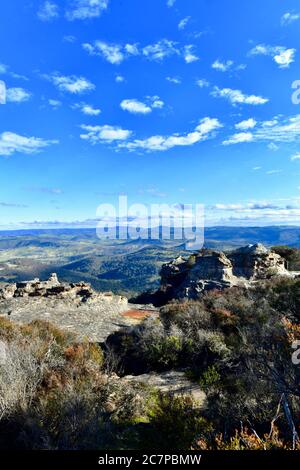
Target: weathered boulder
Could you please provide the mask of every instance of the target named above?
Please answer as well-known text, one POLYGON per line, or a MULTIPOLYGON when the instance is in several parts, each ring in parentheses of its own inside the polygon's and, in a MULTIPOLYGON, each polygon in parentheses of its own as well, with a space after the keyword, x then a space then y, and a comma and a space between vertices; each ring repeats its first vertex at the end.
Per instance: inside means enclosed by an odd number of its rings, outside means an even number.
POLYGON ((231 252, 225 253, 207 249, 203 249, 199 252, 194 254, 187 259, 180 257, 164 265, 161 270, 161 285, 159 290, 151 296, 150 301, 157 305, 165 303, 172 299, 185 299, 183 298, 195 299, 200 298, 205 291, 216 289, 220 290, 234 286, 242 286, 247 287, 260 280, 268 279, 274 276, 285 276, 294 277, 296 273, 292 273, 287 270, 285 260, 279 255, 261 244, 245 246, 231 252))

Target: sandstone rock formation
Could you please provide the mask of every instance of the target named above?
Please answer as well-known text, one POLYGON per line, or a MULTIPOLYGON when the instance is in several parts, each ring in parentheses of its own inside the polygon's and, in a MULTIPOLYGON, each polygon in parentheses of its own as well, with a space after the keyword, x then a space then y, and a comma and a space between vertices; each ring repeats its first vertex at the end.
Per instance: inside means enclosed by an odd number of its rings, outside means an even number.
POLYGON ((161 285, 160 290, 156 293, 157 299, 166 301, 175 298, 186 298, 195 299, 200 297, 203 292, 213 289, 222 289, 234 286, 242 286, 247 287, 261 280, 268 279, 274 276, 286 276, 293 277, 297 274, 288 271, 285 265, 285 260, 279 255, 261 244, 256 244, 243 247, 231 252, 227 253, 204 249, 186 259, 180 257, 164 265, 161 270, 161 285))
POLYGON ((105 341, 108 335, 121 328, 132 325, 131 319, 124 317, 123 313, 130 309, 127 298, 109 293, 101 293, 93 290, 89 284, 83 283, 63 283, 58 280, 56 274, 52 274, 48 280, 44 281, 37 279, 30 281, 7 284, 0 291, 0 317, 4 316, 21 323, 29 323, 34 320, 46 320, 62 328, 74 333, 80 339, 87 338, 91 341, 105 341))
POLYGON ((19 282, 5 285, 0 291, 0 300, 5 300, 13 298, 28 297, 48 298, 55 297, 56 299, 65 300, 75 304, 75 303, 79 304, 82 302, 89 302, 89 303, 101 300, 110 301, 121 304, 127 305, 127 300, 125 297, 113 295, 112 293, 101 293, 97 292, 91 288, 90 284, 82 282, 78 283, 62 283, 58 280, 57 276, 54 272, 47 281, 41 281, 37 278, 31 281, 19 282))

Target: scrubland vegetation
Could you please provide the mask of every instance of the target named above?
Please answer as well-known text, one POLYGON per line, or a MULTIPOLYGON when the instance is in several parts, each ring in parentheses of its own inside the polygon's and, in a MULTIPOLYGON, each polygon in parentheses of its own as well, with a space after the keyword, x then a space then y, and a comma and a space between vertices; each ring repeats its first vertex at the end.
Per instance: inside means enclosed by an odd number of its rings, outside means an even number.
POLYGON ((104 347, 86 342, 78 343, 72 335, 39 320, 23 327, 3 318, 0 323, 1 356, 0 361, 0 449, 255 449, 299 449, 298 435, 300 420, 300 366, 292 363, 292 343, 300 337, 300 280, 272 280, 250 289, 232 288, 222 292, 213 291, 205 295, 201 301, 173 302, 162 308, 159 319, 148 319, 131 330, 125 330, 111 336, 104 347), (206 395, 206 401, 200 405, 189 396, 175 396, 160 393, 146 386, 129 384, 126 380, 126 374, 182 369, 192 382, 197 382, 206 395))

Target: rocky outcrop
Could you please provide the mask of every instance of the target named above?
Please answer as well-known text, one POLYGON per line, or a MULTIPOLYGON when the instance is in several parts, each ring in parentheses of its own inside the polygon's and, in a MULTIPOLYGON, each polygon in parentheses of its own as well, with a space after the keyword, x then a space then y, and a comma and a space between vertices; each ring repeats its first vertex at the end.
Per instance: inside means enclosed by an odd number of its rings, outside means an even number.
POLYGON ((286 267, 284 258, 261 244, 256 244, 243 247, 231 252, 225 253, 212 250, 204 249, 186 259, 180 257, 164 265, 161 270, 161 287, 150 301, 161 304, 167 301, 175 298, 180 299, 186 298, 197 299, 206 291, 214 289, 222 289, 234 286, 240 286, 247 287, 261 280, 269 279, 274 276, 284 276, 295 277, 297 274, 289 272, 286 267))
POLYGON ((19 282, 5 285, 0 291, 0 300, 6 300, 14 298, 34 297, 41 298, 54 298, 60 300, 65 300, 75 304, 79 304, 85 302, 95 302, 101 300, 127 305, 127 298, 120 296, 116 296, 109 292, 105 293, 100 293, 91 288, 90 284, 82 282, 78 283, 62 283, 58 280, 57 276, 54 272, 47 281, 41 281, 37 278, 31 281, 19 282))
POLYGON ((64 283, 59 281, 56 274, 52 274, 48 280, 44 281, 37 279, 4 285, 0 290, 0 315, 24 324, 37 320, 45 320, 75 334, 78 339, 86 339, 99 342, 105 341, 108 336, 118 329, 132 325, 132 320, 123 315, 127 310, 134 308, 128 304, 127 298, 110 293, 96 292, 88 283, 64 283))

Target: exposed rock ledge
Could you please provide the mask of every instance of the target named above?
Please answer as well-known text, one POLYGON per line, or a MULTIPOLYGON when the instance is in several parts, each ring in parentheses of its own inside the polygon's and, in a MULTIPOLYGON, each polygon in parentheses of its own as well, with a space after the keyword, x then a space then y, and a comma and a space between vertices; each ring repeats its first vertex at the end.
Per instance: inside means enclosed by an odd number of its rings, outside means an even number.
POLYGON ((17 322, 28 323, 37 319, 46 320, 62 328, 75 333, 78 339, 86 338, 90 341, 103 342, 111 334, 121 328, 131 326, 135 321, 131 315, 126 315, 126 311, 145 309, 145 306, 129 305, 127 298, 109 293, 103 293, 93 290, 89 284, 83 283, 60 283, 55 273, 46 281, 34 280, 26 282, 22 282, 5 285, 0 291, 0 316, 5 316, 17 322))
POLYGON ((155 372, 134 376, 128 375, 121 379, 129 383, 143 384, 157 389, 162 392, 170 393, 176 395, 191 395, 197 402, 199 406, 203 405, 206 397, 205 393, 201 390, 200 386, 187 378, 184 372, 180 371, 166 371, 168 372, 154 373, 155 372))

